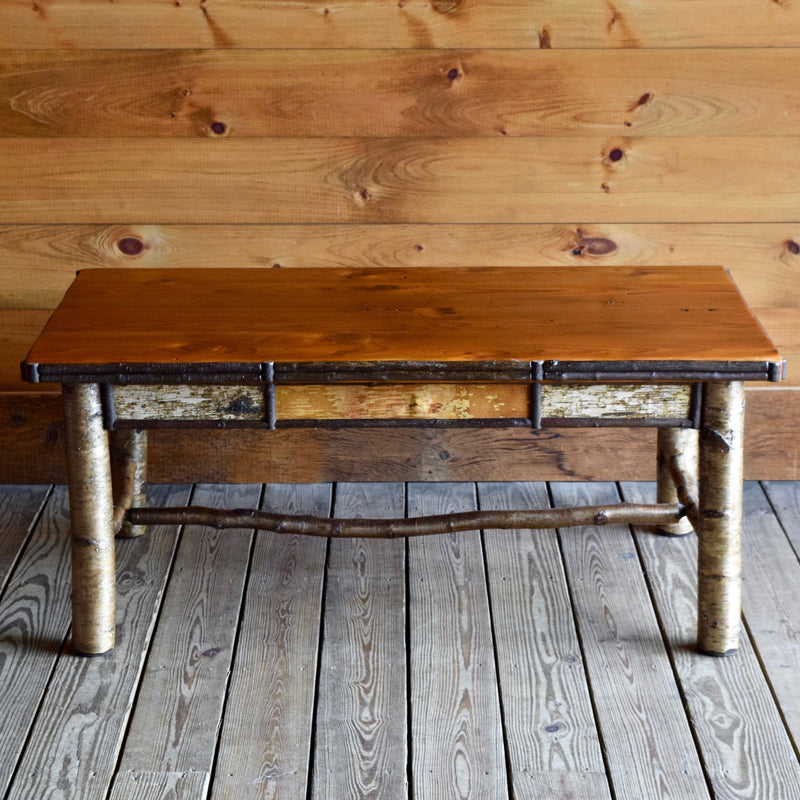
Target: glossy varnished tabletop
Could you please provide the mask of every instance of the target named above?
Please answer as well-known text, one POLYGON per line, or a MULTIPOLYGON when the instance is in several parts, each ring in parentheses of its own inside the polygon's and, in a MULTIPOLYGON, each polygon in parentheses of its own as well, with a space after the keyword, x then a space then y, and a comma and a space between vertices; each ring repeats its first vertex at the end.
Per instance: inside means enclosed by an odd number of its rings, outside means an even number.
POLYGON ((288 377, 316 364, 330 364, 352 369, 379 364, 384 378, 406 375, 415 367, 470 368, 483 378, 521 376, 537 362, 555 377, 601 373, 661 377, 679 373, 688 378, 712 379, 718 374, 746 379, 780 379, 781 358, 748 308, 725 270, 717 267, 614 268, 546 267, 540 268, 228 269, 102 269, 81 271, 22 366, 27 380, 56 381, 123 380, 132 373, 223 378, 262 371, 267 363, 288 377))

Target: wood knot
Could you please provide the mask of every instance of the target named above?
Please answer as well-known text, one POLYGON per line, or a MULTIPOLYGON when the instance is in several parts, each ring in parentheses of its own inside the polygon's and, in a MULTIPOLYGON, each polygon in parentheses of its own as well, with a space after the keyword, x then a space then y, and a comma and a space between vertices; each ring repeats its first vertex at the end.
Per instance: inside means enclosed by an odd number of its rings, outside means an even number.
POLYGON ((458 11, 461 4, 461 0, 433 0, 432 5, 433 10, 439 13, 446 14, 456 13, 458 11))
POLYGON ((594 524, 600 526, 607 524, 608 520, 608 516, 607 511, 601 510, 594 516, 594 524))
POLYGON ((224 413, 235 415, 250 413, 254 412, 256 408, 251 399, 251 398, 246 395, 242 395, 231 400, 227 406, 220 410, 224 413))
POLYGON ((214 135, 221 136, 226 134, 228 130, 227 126, 224 122, 220 121, 215 121, 211 123, 210 129, 214 135))
POLYGON ((730 445, 724 437, 716 430, 709 428, 704 428, 701 432, 700 439, 706 444, 712 447, 720 453, 729 453, 731 448, 730 445))
POLYGON ((551 33, 548 27, 544 26, 538 33, 538 37, 539 45, 540 49, 552 49, 552 44, 551 33))
POLYGON ((616 242, 607 238, 599 237, 588 237, 584 239, 584 244, 586 253, 593 256, 603 256, 615 252, 617 248, 616 242))
POLYGON ((117 249, 124 255, 133 257, 140 255, 145 249, 145 243, 139 237, 131 236, 127 236, 118 240, 117 245, 117 249))
POLYGON ((616 251, 617 247, 616 243, 612 240, 604 237, 585 237, 579 229, 578 231, 579 242, 573 247, 572 254, 576 256, 581 256, 586 255, 598 257, 608 255, 616 251))
POLYGON ((356 204, 363 207, 373 199, 373 193, 369 188, 364 187, 356 191, 355 196, 355 200, 356 204))
POLYGON ((80 546, 91 547, 96 549, 100 549, 100 545, 98 541, 90 538, 77 536, 73 536, 71 540, 74 546, 80 546))
POLYGON ((791 254, 796 255, 800 254, 800 244, 793 240, 788 240, 784 243, 786 248, 791 254))

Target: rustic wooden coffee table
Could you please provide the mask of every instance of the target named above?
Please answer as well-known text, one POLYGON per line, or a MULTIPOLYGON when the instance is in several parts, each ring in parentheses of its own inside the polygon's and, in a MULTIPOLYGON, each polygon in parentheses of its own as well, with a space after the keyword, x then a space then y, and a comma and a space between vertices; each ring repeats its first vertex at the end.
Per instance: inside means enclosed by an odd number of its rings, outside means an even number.
POLYGON ((230 269, 104 269, 81 271, 22 365, 26 380, 61 382, 65 411, 73 558, 73 647, 82 654, 103 653, 114 647, 115 610, 114 535, 138 535, 149 522, 203 523, 335 536, 403 536, 476 528, 535 528, 618 522, 656 525, 674 535, 695 529, 699 536, 698 648, 722 656, 736 651, 740 624, 742 460, 744 381, 781 380, 784 363, 722 268, 590 268, 230 269), (658 495, 656 504, 470 513, 409 520, 330 520, 242 511, 148 509, 145 505, 146 429, 167 426, 261 427, 346 425, 509 426, 650 426, 658 428, 658 495), (111 473, 119 473, 120 500, 114 505, 111 473))

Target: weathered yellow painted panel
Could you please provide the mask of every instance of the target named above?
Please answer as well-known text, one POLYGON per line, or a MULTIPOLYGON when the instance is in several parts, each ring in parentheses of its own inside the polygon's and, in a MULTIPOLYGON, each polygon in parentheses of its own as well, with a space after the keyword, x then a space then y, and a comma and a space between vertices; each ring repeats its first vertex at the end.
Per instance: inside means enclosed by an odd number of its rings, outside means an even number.
POLYGON ((409 384, 405 385, 276 385, 276 420, 316 419, 320 420, 353 419, 448 419, 453 420, 523 418, 529 418, 529 388, 524 385, 489 384, 485 385, 409 384))

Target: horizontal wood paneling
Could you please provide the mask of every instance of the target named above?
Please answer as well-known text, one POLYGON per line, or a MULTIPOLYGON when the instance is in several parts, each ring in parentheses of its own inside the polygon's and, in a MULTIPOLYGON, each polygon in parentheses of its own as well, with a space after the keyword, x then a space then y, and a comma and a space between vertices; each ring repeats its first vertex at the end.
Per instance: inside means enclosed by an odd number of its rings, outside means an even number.
POLYGON ((794 3, 779 1, 755 3, 745 0, 694 0, 689 5, 671 0, 616 0, 612 3, 587 0, 566 3, 561 0, 425 0, 279 0, 206 0, 202 3, 138 0, 110 3, 105 0, 62 0, 58 2, 5 0, 0 6, 0 48, 107 48, 110 42, 122 48, 268 47, 406 48, 499 47, 590 48, 741 46, 795 46, 800 38, 800 16, 794 3))
POLYGON ((35 384, 23 383, 19 366, 52 312, 48 310, 33 309, 15 310, 0 310, 0 394, 8 392, 17 392, 42 394, 42 390, 47 394, 49 389, 43 389, 43 384, 35 384))
POLYGON ((800 308, 795 307, 754 309, 761 323, 787 363, 787 380, 781 384, 782 389, 800 386, 800 308))
POLYGON ((674 222, 796 222, 800 175, 800 137, 560 138, 507 137, 443 139, 275 139, 271 140, 7 139, 0 153, 0 217, 7 222, 117 222, 123 218, 152 223, 227 222, 551 222, 579 218, 603 222, 650 222, 664 218, 674 222))
MULTIPOLYGON (((531 431, 527 429, 471 430, 380 429, 340 430, 287 429, 270 432, 241 430, 157 431, 150 432, 150 478, 155 482, 207 481, 252 482, 266 478, 279 482, 310 482, 334 480, 344 476, 349 480, 592 480, 601 479, 638 480, 655 478, 655 431, 636 429, 600 429, 531 431)), ((61 401, 57 395, 0 395, 0 483, 65 482, 61 401)), ((800 391, 750 390, 747 394, 745 477, 800 480, 800 443, 796 432, 800 409, 800 391)))
MULTIPOLYGON (((645 0, 543 0, 205 0, 201 3, 158 0, 0 0, 0 399, 16 408, 0 434, 15 454, 27 442, 40 459, 59 453, 58 422, 40 411, 56 398, 38 397, 19 381, 18 362, 78 269, 95 266, 431 266, 583 264, 726 265, 789 363, 788 391, 757 392, 758 453, 747 462, 797 472, 797 455, 784 449, 792 434, 793 387, 800 386, 800 216, 797 187, 800 176, 800 6, 780 0, 645 0), (40 420, 45 451, 29 437, 27 418, 40 420)), ((287 446, 314 462, 319 445, 339 470, 343 462, 307 431, 287 446)), ((52 467, 23 454, 9 469, 43 474, 52 467)), ((358 448, 370 464, 371 440, 348 441, 356 472, 358 448)), ((546 449, 542 457, 560 475, 565 453, 546 449)), ((608 456, 585 455, 601 473, 608 456)), ((215 469, 232 474, 240 467, 222 460, 215 469)))
POLYGON ((722 264, 729 268, 750 305, 760 308, 800 305, 800 222, 773 224, 629 224, 625 223, 589 224, 579 222, 550 224, 455 224, 225 225, 153 225, 133 224, 111 225, 0 225, 0 308, 54 308, 80 268, 119 266, 174 267, 216 266, 335 267, 574 265, 596 264, 661 266, 704 264, 722 264))
POLYGON ((5 56, 0 77, 0 136, 67 137, 133 137, 220 136, 243 137, 452 136, 743 135, 795 135, 800 127, 800 85, 796 79, 798 56, 794 49, 680 49, 672 50, 574 50, 334 51, 276 50, 19 51, 5 56))

